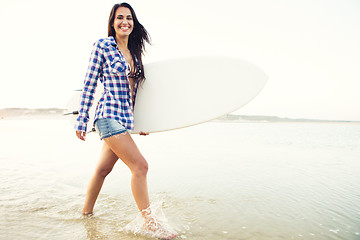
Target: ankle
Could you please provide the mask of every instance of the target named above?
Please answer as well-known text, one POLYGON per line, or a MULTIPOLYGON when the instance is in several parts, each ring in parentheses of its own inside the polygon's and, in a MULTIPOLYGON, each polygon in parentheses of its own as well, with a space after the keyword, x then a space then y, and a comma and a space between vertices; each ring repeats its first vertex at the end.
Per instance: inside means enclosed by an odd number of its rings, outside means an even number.
POLYGON ((150 206, 142 210, 140 210, 141 215, 145 218, 152 215, 152 212, 150 206))
POLYGON ((83 211, 82 215, 85 216, 92 216, 93 214, 92 210, 91 212, 89 212, 83 211))

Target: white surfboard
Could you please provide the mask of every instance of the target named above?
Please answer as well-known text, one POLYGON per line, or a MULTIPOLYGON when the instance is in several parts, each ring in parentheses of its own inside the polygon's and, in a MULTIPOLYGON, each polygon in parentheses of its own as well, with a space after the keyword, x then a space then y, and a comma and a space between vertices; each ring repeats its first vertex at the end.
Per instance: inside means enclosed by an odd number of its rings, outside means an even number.
MULTIPOLYGON (((141 131, 152 133, 177 129, 186 127, 206 122, 217 118, 234 111, 245 105, 255 97, 263 88, 268 78, 266 74, 258 67, 248 62, 236 58, 220 56, 205 56, 201 57, 193 57, 169 60, 145 64, 144 68, 146 79, 142 87, 139 86, 134 111, 134 133, 141 131)), ((69 110, 73 111, 77 110, 76 98, 79 99, 81 93, 80 90, 69 104, 69 110)), ((97 95, 102 92, 98 86, 97 95)), ((95 96, 95 107, 97 100, 95 96)), ((90 112, 90 116, 95 115, 90 112)))

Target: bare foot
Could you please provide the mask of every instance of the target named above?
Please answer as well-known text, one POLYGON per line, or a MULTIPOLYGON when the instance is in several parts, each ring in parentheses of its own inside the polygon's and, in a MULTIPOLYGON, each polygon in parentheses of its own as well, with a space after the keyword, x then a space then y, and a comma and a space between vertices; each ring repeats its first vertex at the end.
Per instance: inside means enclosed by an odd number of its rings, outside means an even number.
POLYGON ((177 233, 172 229, 168 229, 162 225, 154 215, 149 208, 148 209, 142 210, 141 213, 143 217, 144 221, 143 228, 145 233, 154 237, 161 239, 172 239, 176 237, 177 237, 177 233))

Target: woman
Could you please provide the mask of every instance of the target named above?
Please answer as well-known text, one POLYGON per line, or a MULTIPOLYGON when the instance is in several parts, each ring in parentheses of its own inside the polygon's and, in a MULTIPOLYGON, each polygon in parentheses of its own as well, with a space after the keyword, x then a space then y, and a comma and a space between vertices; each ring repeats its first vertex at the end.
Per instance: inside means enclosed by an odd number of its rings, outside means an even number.
MULTIPOLYGON (((142 58, 145 42, 150 43, 149 36, 146 30, 139 22, 132 7, 128 3, 115 4, 111 11, 108 24, 108 38, 98 40, 94 45, 87 73, 85 78, 79 114, 75 128, 77 137, 84 141, 86 134, 89 117, 89 109, 92 105, 93 97, 98 81, 104 84, 104 91, 98 103, 95 114, 94 125, 96 130, 104 141, 101 157, 94 174, 89 183, 83 211, 84 216, 92 214, 95 203, 105 178, 110 172, 119 158, 130 168, 132 174, 131 183, 132 192, 138 207, 145 221, 144 228, 149 231, 164 239, 176 238, 176 234, 164 229, 157 221, 151 212, 147 186, 147 179, 148 163, 140 152, 129 133, 133 128, 133 110, 138 86, 145 78, 143 69, 142 58)), ((148 135, 148 133, 141 132, 140 135, 148 135)))

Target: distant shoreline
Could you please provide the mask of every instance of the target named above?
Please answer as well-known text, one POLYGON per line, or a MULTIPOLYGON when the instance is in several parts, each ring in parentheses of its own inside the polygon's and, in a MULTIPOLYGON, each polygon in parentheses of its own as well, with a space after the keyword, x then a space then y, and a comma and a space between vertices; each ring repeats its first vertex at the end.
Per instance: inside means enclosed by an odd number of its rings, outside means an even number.
MULTIPOLYGON (((242 115, 228 114, 211 121, 214 122, 221 122, 244 123, 250 122, 265 123, 289 123, 293 122, 312 123, 360 123, 360 121, 334 120, 321 120, 298 118, 300 119, 290 118, 285 118, 273 116, 253 115, 242 115)), ((31 119, 64 119, 67 117, 63 115, 68 112, 66 109, 54 108, 28 109, 30 108, 5 108, 0 110, 0 120, 31 119)))
POLYGON ((360 121, 338 120, 319 120, 315 119, 295 118, 289 118, 273 116, 253 115, 240 115, 228 114, 212 121, 225 122, 257 122, 282 123, 286 122, 290 123, 292 122, 313 123, 360 123, 360 121))
POLYGON ((45 118, 52 118, 50 119, 62 117, 66 111, 65 109, 53 108, 32 109, 26 108, 6 108, 4 109, 0 109, 0 120, 11 119, 24 119, 45 118))

